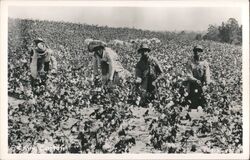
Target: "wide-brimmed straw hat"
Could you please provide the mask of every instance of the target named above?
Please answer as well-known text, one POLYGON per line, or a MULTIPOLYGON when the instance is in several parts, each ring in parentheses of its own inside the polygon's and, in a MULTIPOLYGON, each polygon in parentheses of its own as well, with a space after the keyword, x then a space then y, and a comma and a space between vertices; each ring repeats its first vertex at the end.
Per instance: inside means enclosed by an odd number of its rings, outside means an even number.
POLYGON ((145 51, 150 52, 151 50, 147 44, 146 43, 142 43, 144 44, 141 44, 139 50, 138 48, 138 52, 145 51))
POLYGON ((203 52, 203 47, 200 45, 198 45, 194 47, 193 50, 195 52, 203 52))
POLYGON ((94 40, 90 42, 88 46, 88 48, 89 52, 93 52, 96 48, 101 47, 105 48, 107 45, 106 43, 100 40, 94 40))
POLYGON ((41 38, 37 38, 33 40, 35 41, 34 42, 36 46, 36 50, 39 54, 40 55, 44 55, 47 48, 46 44, 45 46, 45 41, 41 38))
POLYGON ((45 41, 41 38, 38 38, 34 39, 34 42, 36 45, 41 42, 45 43, 45 41))

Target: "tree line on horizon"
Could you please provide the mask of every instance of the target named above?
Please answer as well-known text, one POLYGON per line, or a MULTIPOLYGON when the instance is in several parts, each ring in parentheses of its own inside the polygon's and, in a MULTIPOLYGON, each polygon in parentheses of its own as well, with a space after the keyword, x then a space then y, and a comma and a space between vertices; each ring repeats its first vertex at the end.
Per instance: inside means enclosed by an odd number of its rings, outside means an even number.
POLYGON ((9 24, 13 25, 13 22, 18 25, 25 25, 27 30, 34 29, 38 27, 37 29, 41 28, 45 28, 50 29, 46 25, 51 24, 48 26, 60 25, 64 31, 68 32, 67 25, 71 32, 73 28, 74 29, 73 33, 80 32, 83 30, 88 30, 88 34, 86 34, 82 37, 89 38, 102 38, 104 41, 106 38, 106 33, 111 33, 115 32, 122 40, 128 41, 129 39, 140 38, 144 37, 145 38, 155 37, 158 38, 164 42, 174 39, 175 40, 183 40, 181 41, 190 40, 209 40, 237 45, 242 45, 242 25, 239 25, 238 21, 233 18, 229 18, 226 22, 222 22, 222 24, 218 26, 219 25, 214 25, 210 24, 206 32, 200 33, 193 31, 181 31, 177 32, 173 31, 172 32, 168 31, 154 31, 138 29, 134 28, 122 27, 117 28, 105 26, 92 25, 86 24, 78 24, 67 22, 57 22, 51 21, 41 20, 10 18, 9 20, 9 24), (97 30, 102 31, 103 35, 99 35, 93 34, 97 30), (37 24, 36 27, 32 24, 37 24), (26 26, 30 24, 32 26, 26 26), (93 31, 93 33, 90 32, 93 31))
POLYGON ((222 22, 220 26, 210 24, 207 30, 206 35, 205 33, 202 37, 202 34, 197 34, 196 36, 196 40, 202 40, 200 39, 209 40, 217 41, 219 42, 233 44, 237 45, 241 45, 242 43, 242 25, 239 25, 238 21, 237 20, 233 18, 229 18, 226 22, 222 22))

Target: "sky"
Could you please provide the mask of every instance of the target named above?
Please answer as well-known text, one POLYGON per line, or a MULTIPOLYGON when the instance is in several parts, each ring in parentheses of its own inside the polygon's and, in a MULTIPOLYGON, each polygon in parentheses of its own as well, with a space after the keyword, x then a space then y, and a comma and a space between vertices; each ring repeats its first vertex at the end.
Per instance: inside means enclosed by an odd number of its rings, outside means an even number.
POLYGON ((8 12, 8 16, 12 18, 24 18, 45 20, 62 21, 77 23, 95 24, 100 26, 121 27, 131 27, 142 29, 158 31, 180 31, 184 30, 191 31, 205 31, 208 27, 209 24, 220 25, 224 20, 224 22, 231 18, 235 18, 241 25, 241 8, 235 7, 89 7, 83 6, 77 7, 73 7, 43 6, 10 6, 8 12))

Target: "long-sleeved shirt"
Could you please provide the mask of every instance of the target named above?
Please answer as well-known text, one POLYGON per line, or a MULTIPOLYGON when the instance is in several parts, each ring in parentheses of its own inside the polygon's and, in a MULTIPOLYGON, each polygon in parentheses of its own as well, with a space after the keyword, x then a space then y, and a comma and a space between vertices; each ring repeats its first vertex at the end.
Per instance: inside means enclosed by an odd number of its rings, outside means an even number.
POLYGON ((45 52, 45 56, 44 58, 40 58, 39 59, 38 54, 35 49, 33 50, 32 50, 30 54, 31 54, 30 63, 31 74, 33 78, 37 78, 39 76, 39 72, 44 72, 42 71, 48 72, 49 70, 50 62, 52 67, 51 69, 57 70, 57 63, 56 59, 53 55, 53 51, 51 49, 47 49, 45 52))
POLYGON ((187 64, 187 75, 189 80, 193 80, 195 79, 199 80, 203 83, 205 83, 209 84, 211 82, 210 75, 210 70, 209 65, 207 61, 200 61, 196 62, 192 61, 187 64))
POLYGON ((142 80, 141 84, 143 88, 147 90, 148 86, 148 83, 151 83, 148 78, 150 77, 151 80, 150 81, 157 79, 160 74, 163 73, 162 67, 157 59, 151 56, 147 58, 143 58, 143 56, 136 65, 135 72, 135 76, 141 78, 142 80))
POLYGON ((147 59, 145 59, 141 58, 139 62, 136 65, 136 77, 139 77, 143 79, 144 78, 150 74, 155 74, 155 76, 157 76, 163 72, 162 68, 158 60, 155 58, 151 56, 147 59))
POLYGON ((111 48, 105 47, 104 51, 103 49, 103 54, 102 58, 98 56, 94 56, 93 59, 93 65, 94 75, 97 75, 98 73, 98 66, 101 66, 102 74, 103 76, 107 76, 107 77, 109 80, 113 80, 113 77, 115 72, 119 72, 125 69, 123 68, 122 64, 119 61, 119 57, 116 52, 114 52, 111 48))

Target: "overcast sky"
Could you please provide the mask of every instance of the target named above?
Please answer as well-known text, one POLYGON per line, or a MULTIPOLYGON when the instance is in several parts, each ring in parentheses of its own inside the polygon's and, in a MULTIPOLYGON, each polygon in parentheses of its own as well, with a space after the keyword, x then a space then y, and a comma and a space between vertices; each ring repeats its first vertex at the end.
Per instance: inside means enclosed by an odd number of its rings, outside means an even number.
POLYGON ((9 17, 16 18, 28 18, 44 20, 64 21, 69 22, 77 22, 91 24, 97 24, 101 26, 122 27, 133 27, 142 29, 155 30, 157 31, 162 30, 177 31, 184 30, 203 31, 207 29, 209 24, 215 24, 220 25, 222 21, 225 21, 232 17, 235 18, 241 25, 241 12, 240 8, 234 7, 195 7, 177 7, 171 8, 163 7, 159 8, 137 7, 43 7, 28 7, 20 6, 18 7, 9 7, 9 17))

